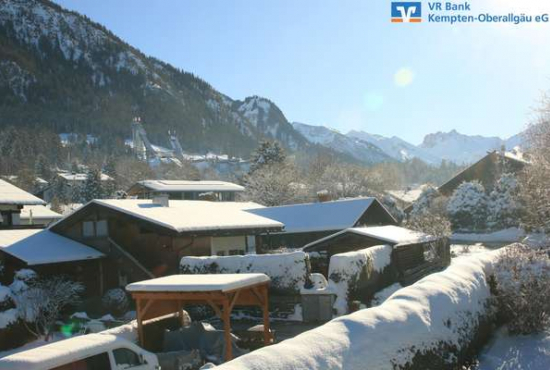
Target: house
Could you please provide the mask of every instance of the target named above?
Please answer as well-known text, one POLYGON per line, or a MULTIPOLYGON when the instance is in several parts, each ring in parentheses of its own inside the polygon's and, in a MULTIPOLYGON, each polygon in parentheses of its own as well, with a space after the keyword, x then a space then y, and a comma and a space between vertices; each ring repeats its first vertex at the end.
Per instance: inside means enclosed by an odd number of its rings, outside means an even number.
POLYGON ((21 208, 20 219, 20 224, 33 226, 34 225, 39 225, 45 227, 59 220, 64 216, 58 213, 53 211, 45 206, 39 205, 28 205, 21 208))
POLYGON ((326 236, 351 227, 379 225, 396 225, 397 221, 376 198, 357 198, 332 201, 259 208, 247 210, 250 213, 278 221, 285 225, 285 230, 278 232, 263 233, 261 239, 261 244, 258 249, 267 250, 281 248, 300 248, 307 244, 326 236))
POLYGON ((438 188, 439 192, 445 196, 450 196, 458 186, 464 182, 468 182, 476 180, 480 182, 487 191, 491 191, 494 185, 503 173, 511 173, 518 174, 529 162, 520 155, 511 152, 499 151, 492 151, 477 162, 468 167, 456 175, 438 188))
POLYGON ((253 203, 193 201, 183 200, 170 200, 166 197, 157 197, 153 199, 94 200, 86 204, 50 227, 50 231, 94 248, 107 256, 104 268, 107 287, 124 285, 128 282, 156 276, 178 273, 181 256, 201 256, 243 254, 254 249, 257 235, 272 232, 281 232, 283 223, 243 211, 247 209, 262 207, 253 203))
POLYGON ((359 250, 378 245, 389 245, 393 247, 391 264, 396 271, 401 283, 408 283, 450 263, 450 247, 447 238, 439 238, 416 231, 392 225, 387 226, 365 227, 354 227, 343 230, 305 245, 302 250, 310 255, 312 271, 322 273, 327 276, 330 257, 336 254, 359 250))
POLYGON ((141 199, 150 199, 159 194, 168 194, 170 199, 179 200, 199 200, 202 194, 209 193, 213 195, 215 201, 235 201, 236 195, 245 191, 242 186, 228 182, 220 181, 199 181, 177 180, 143 180, 133 185, 127 192, 129 196, 141 199))
POLYGON ((0 180, 0 229, 17 228, 21 226, 21 211, 24 206, 35 206, 39 205, 41 206, 46 205, 44 201, 4 180, 0 180))
POLYGON ((0 257, 5 267, 3 278, 10 281, 15 271, 29 267, 41 275, 64 275, 69 276, 75 280, 84 283, 87 288, 86 295, 102 294, 103 288, 101 276, 103 269, 102 263, 105 255, 97 250, 55 233, 47 229, 14 229, 10 230, 0 230, 0 257))
MULTIPOLYGON (((49 203, 53 199, 57 192, 61 191, 68 200, 74 198, 75 194, 80 194, 80 189, 82 189, 87 179, 87 173, 63 172, 59 172, 55 181, 39 190, 36 195, 49 203), (55 189, 60 183, 61 189, 55 189)), ((101 175, 101 181, 103 185, 107 185, 108 183, 112 183, 115 179, 103 173, 101 175)))

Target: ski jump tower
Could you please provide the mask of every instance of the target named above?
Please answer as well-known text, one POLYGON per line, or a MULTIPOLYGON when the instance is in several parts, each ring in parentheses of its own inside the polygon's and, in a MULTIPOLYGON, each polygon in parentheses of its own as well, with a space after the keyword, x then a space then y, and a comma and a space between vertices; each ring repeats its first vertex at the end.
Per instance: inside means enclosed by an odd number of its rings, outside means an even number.
POLYGON ((173 150, 176 155, 180 157, 180 159, 184 159, 184 154, 183 149, 176 135, 175 130, 174 132, 168 131, 168 132, 170 139, 170 143, 173 150))
POLYGON ((135 117, 132 122, 132 130, 133 150, 137 157, 141 160, 146 161, 151 158, 155 158, 157 155, 148 138, 146 132, 141 123, 141 117, 135 117))

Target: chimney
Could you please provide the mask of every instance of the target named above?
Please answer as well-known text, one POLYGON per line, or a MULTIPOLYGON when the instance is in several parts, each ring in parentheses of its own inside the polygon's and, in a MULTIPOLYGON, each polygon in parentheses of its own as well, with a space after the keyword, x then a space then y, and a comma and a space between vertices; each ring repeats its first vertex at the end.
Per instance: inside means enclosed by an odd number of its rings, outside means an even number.
POLYGON ((169 195, 164 193, 154 194, 152 201, 153 204, 159 205, 163 207, 169 207, 169 195))
POLYGON ((322 190, 317 192, 317 197, 319 202, 326 202, 331 200, 330 194, 329 194, 328 190, 322 190))

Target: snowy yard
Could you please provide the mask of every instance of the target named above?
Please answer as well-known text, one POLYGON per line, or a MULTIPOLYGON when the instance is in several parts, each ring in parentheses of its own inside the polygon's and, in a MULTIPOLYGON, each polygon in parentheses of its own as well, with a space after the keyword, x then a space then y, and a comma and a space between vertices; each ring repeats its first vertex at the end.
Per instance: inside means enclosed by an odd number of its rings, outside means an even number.
POLYGON ((505 328, 501 328, 495 334, 492 340, 483 350, 479 358, 480 363, 478 369, 479 370, 546 370, 550 369, 550 332, 535 335, 519 336, 509 336, 505 328))

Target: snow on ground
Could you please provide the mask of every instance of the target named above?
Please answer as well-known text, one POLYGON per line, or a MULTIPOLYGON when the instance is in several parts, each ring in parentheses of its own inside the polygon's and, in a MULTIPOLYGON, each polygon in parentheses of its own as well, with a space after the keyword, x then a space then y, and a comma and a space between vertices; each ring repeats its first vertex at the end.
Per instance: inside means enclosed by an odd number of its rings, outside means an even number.
POLYGON ((340 369, 355 370, 370 369, 389 370, 410 364, 418 351, 431 355, 430 361, 452 362, 455 356, 449 351, 438 351, 442 344, 461 349, 476 328, 476 321, 485 315, 487 301, 490 297, 490 290, 486 278, 498 254, 494 251, 463 259, 458 263, 452 265, 442 272, 429 275, 415 284, 399 290, 380 306, 358 311, 352 314, 335 319, 324 325, 272 346, 262 348, 220 366, 220 370, 245 369, 269 370, 282 369, 340 369))
POLYGON ((35 348, 48 344, 62 340, 67 339, 67 337, 61 333, 57 332, 52 334, 53 337, 48 341, 46 341, 42 338, 35 340, 24 345, 20 347, 3 351, 0 351, 0 358, 17 353, 35 348))
POLYGON ((474 255, 474 254, 486 252, 491 250, 481 243, 477 243, 475 244, 452 244, 450 248, 451 248, 451 253, 454 261, 458 257, 462 257, 474 255))
POLYGON ((479 358, 479 370, 546 370, 550 369, 550 331, 543 333, 524 336, 509 336, 505 328, 500 328, 491 341, 482 352, 479 358))
POLYGON ((498 243, 511 243, 520 241, 526 236, 524 231, 519 228, 510 228, 488 233, 454 233, 451 237, 451 241, 456 242, 475 242, 498 243))

